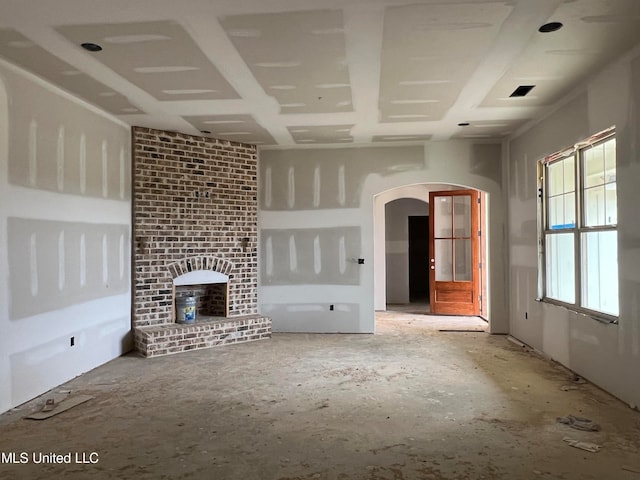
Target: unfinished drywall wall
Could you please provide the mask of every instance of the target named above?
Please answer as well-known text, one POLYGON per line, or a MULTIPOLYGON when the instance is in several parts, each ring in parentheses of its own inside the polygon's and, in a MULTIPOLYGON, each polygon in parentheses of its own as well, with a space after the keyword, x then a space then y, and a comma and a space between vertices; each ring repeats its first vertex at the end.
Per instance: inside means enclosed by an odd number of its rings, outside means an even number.
POLYGON ((636 50, 605 69, 560 105, 554 113, 509 142, 508 179, 509 219, 508 223, 510 292, 510 330, 512 334, 631 404, 640 406, 640 384, 637 371, 640 353, 640 224, 637 220, 637 206, 640 201, 638 186, 640 179, 640 156, 637 147, 640 136, 640 90, 640 49, 636 50), (577 314, 565 308, 535 301, 538 295, 537 243, 537 194, 536 163, 544 157, 613 125, 616 125, 617 151, 618 250, 620 312, 618 325, 604 324, 584 315, 577 314))
POLYGON ((131 348, 130 331, 130 134, 126 126, 37 78, 0 60, 0 157, 0 262, 2 269, 0 288, 0 391, 0 412, 34 397, 59 384, 122 354, 131 348))
POLYGON ((260 207, 259 211, 260 261, 266 263, 259 277, 259 311, 272 318, 274 331, 341 332, 373 333, 375 326, 374 303, 374 267, 376 278, 380 267, 384 279, 384 227, 374 232, 375 196, 395 188, 423 183, 443 183, 475 188, 489 193, 491 204, 489 231, 498 233, 490 237, 490 318, 492 331, 505 332, 507 327, 504 288, 504 265, 498 253, 492 261, 491 252, 502 252, 504 237, 502 233, 503 214, 502 191, 501 145, 461 141, 430 142, 423 146, 401 146, 346 148, 275 150, 265 149, 260 152, 260 207), (313 230, 315 241, 297 242, 297 236, 301 230, 313 230), (280 241, 269 250, 266 238, 277 230, 280 241), (373 247, 382 244, 382 256, 373 247), (265 276, 267 270, 273 272, 271 276, 265 276))

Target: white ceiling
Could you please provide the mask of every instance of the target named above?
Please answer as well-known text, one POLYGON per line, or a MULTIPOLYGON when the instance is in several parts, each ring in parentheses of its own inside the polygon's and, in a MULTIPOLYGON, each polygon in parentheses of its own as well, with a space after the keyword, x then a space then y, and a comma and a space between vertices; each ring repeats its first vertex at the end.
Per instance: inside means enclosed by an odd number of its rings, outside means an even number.
POLYGON ((455 138, 501 138, 544 113, 556 101, 584 79, 640 42, 640 0, 131 0, 0 0, 0 56, 107 110, 129 124, 206 135, 262 145, 367 144, 373 142, 406 142, 455 138), (563 22, 565 28, 553 33, 538 33, 538 26, 551 21, 563 22), (520 85, 536 85, 527 97, 508 97, 520 85), (94 54, 79 47, 82 42, 98 43, 104 49, 94 54))

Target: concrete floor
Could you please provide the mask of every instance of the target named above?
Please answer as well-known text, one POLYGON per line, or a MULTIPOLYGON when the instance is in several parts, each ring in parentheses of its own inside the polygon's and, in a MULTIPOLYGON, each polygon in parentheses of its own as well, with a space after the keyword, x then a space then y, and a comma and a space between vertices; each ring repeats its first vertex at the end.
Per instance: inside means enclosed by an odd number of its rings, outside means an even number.
POLYGON ((331 335, 277 334, 270 340, 148 359, 132 355, 119 358, 54 390, 49 396, 89 394, 96 398, 42 422, 21 418, 42 405, 45 396, 0 417, 0 452, 79 454, 99 461, 94 464, 0 464, 1 479, 279 479, 395 479, 469 480, 488 479, 528 480, 533 479, 640 479, 640 444, 640 414, 594 386, 574 382, 570 372, 501 337, 483 333, 443 332, 439 330, 483 330, 483 320, 387 312, 378 314, 376 335, 331 335), (600 432, 584 432, 556 422, 556 417, 571 414, 587 417, 602 425, 600 432), (602 449, 595 454, 569 446, 564 437, 598 444, 602 449))

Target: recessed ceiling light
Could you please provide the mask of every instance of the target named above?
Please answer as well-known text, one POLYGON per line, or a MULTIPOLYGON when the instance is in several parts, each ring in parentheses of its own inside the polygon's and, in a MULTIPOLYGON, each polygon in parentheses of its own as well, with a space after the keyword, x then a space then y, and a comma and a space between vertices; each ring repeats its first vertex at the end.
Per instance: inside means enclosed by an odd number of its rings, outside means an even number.
POLYGON ((100 45, 93 43, 83 43, 82 42, 81 47, 91 52, 98 52, 102 50, 102 48, 100 45))
POLYGON ((462 122, 458 123, 458 126, 465 127, 463 126, 468 126, 471 124, 468 122, 462 122))
POLYGON ((564 26, 561 22, 549 22, 539 27, 538 31, 542 33, 547 33, 554 32, 558 30, 564 26))

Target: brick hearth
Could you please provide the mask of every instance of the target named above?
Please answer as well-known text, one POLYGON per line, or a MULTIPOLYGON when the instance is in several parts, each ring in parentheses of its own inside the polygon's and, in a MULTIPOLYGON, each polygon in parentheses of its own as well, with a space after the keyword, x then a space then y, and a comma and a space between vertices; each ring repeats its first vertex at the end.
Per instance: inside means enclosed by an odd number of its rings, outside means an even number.
POLYGON ((210 317, 192 324, 178 324, 174 323, 165 325, 139 328, 135 330, 134 338, 137 351, 147 357, 151 357, 172 354, 198 349, 271 338, 271 319, 260 315, 249 315, 234 318, 222 317, 210 317))

